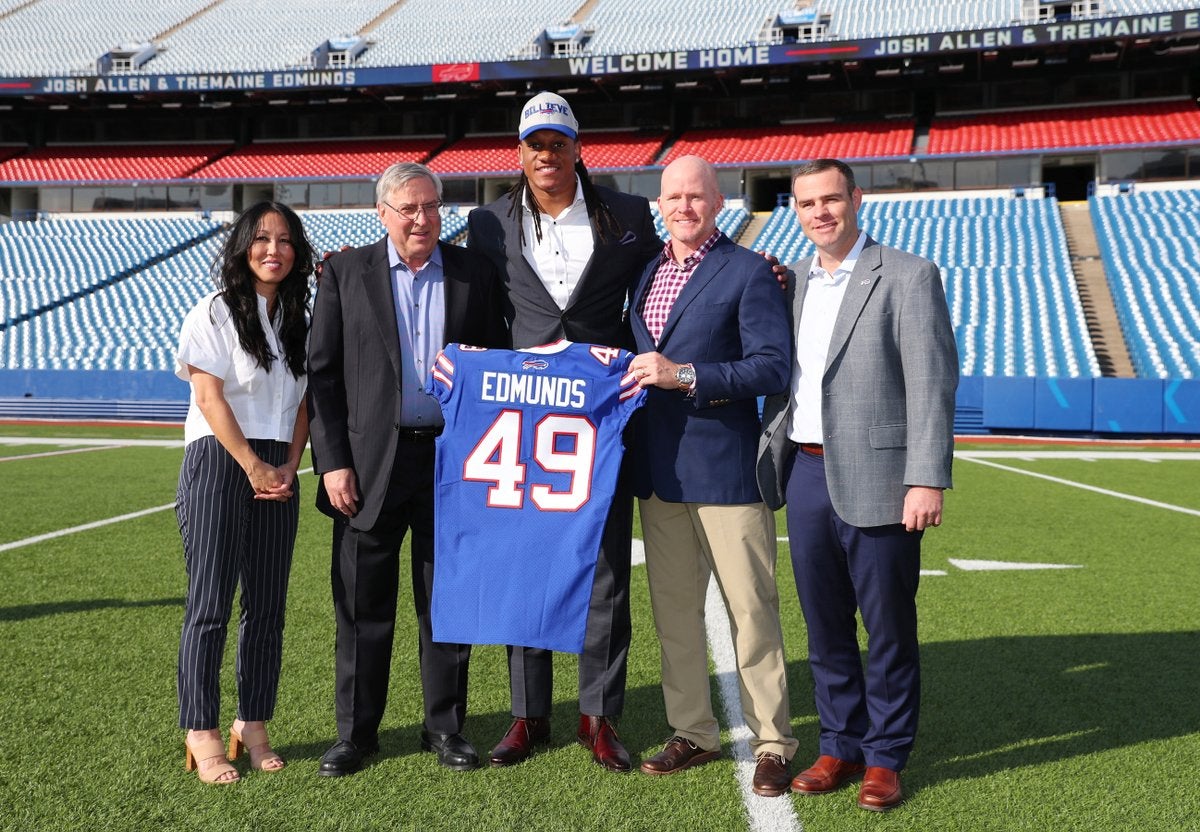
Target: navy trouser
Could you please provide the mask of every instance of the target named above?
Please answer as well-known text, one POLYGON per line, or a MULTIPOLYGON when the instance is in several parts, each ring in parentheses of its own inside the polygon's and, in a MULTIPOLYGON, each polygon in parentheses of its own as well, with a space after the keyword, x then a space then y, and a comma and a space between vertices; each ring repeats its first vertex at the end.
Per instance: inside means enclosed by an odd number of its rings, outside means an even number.
POLYGON ((901 524, 864 528, 850 526, 835 513, 829 497, 823 458, 798 451, 794 456, 786 484, 788 534, 796 585, 808 632, 809 660, 813 676, 815 702, 820 724, 820 753, 853 762, 899 770, 905 766, 914 742, 919 716, 920 678, 916 599, 919 577, 921 532, 907 532, 901 524), (868 635, 868 656, 864 673, 857 636, 856 607, 868 635))
MULTIPOLYGON (((293 496, 286 502, 256 500, 245 472, 212 435, 186 445, 175 506, 183 544, 188 586, 178 665, 179 727, 206 731, 220 726, 220 671, 235 588, 241 586, 236 672, 238 691, 237 717, 248 722, 272 719, 280 673, 286 595, 299 514, 299 483, 293 485, 293 496)), ((288 443, 251 438, 250 445, 263 461, 278 466, 287 460, 288 443)))

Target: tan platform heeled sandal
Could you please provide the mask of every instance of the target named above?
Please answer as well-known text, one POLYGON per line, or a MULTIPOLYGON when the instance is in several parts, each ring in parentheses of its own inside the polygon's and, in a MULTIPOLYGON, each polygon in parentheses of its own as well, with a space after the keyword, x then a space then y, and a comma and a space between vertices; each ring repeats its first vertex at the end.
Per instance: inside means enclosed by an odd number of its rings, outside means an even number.
POLYGON ((238 730, 236 721, 230 729, 229 760, 236 760, 243 750, 248 750, 252 769, 267 772, 279 771, 285 767, 286 763, 282 757, 271 749, 267 732, 264 727, 244 725, 238 730))
POLYGON ((196 770, 200 781, 206 783, 220 785, 238 782, 240 775, 226 757, 224 743, 219 739, 209 739, 192 742, 185 739, 185 771, 196 770), (205 765, 215 760, 212 764, 205 765))

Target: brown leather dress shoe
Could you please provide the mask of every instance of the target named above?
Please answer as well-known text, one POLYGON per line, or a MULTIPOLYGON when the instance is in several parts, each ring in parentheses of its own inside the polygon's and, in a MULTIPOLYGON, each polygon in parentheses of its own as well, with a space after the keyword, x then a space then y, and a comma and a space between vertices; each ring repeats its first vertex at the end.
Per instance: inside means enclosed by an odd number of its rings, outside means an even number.
POLYGON ((898 772, 884 767, 867 767, 859 793, 858 806, 869 811, 884 812, 894 808, 904 801, 898 772))
POLYGON ((524 761, 532 754, 535 745, 548 743, 550 736, 550 727, 548 718, 522 718, 518 717, 514 721, 498 745, 490 751, 489 761, 492 767, 501 767, 514 765, 524 761))
POLYGON ((577 736, 581 744, 592 752, 593 760, 607 770, 614 772, 628 772, 631 768, 631 758, 621 742, 609 717, 581 715, 577 736))
POLYGON ((720 753, 719 749, 708 751, 704 750, 685 738, 674 735, 666 744, 662 751, 642 763, 640 767, 643 772, 650 775, 666 775, 704 764, 717 758, 720 753))
POLYGON ((778 797, 788 792, 791 780, 787 767, 787 762, 779 755, 765 751, 757 756, 757 763, 752 782, 752 789, 755 794, 766 797, 778 797))
POLYGON ((841 785, 864 771, 865 765, 845 761, 828 755, 821 755, 811 767, 796 775, 791 784, 791 791, 802 794, 824 794, 838 789, 841 785))

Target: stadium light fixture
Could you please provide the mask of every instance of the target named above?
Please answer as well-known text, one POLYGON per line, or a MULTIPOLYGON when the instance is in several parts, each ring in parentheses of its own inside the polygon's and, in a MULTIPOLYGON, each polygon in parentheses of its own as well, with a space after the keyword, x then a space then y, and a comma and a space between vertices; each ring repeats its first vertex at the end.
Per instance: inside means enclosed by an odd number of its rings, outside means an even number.
POLYGON ((498 97, 511 97, 517 94, 517 90, 509 90, 499 90, 494 94, 498 97))
POLYGON ((557 93, 561 95, 570 95, 575 94, 579 92, 579 87, 568 87, 566 88, 558 89, 557 93))
POLYGON ((642 84, 634 84, 622 85, 618 88, 621 92, 625 92, 640 91, 642 88, 642 84))
POLYGON ((762 85, 764 82, 764 78, 760 77, 746 77, 740 79, 740 84, 745 86, 754 85, 762 85))
POLYGON ((690 80, 692 81, 680 81, 675 83, 674 86, 677 89, 690 89, 695 88, 699 85, 698 81, 690 80))

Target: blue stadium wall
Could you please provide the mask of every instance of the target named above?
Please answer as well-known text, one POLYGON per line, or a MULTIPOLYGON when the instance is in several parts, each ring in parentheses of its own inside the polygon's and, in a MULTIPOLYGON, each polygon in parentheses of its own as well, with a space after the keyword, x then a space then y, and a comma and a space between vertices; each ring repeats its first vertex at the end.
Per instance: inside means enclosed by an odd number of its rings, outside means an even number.
POLYGON ((0 369, 0 417, 16 418, 137 419, 182 421, 187 412, 189 389, 187 384, 168 371, 21 370, 0 369))
MULTIPOLYGON (((957 393, 956 433, 963 434, 1030 432, 1061 434, 1102 434, 1200 436, 1200 380, 1121 379, 1109 378, 1026 378, 963 376, 957 393)), ((187 412, 188 386, 169 371, 10 370, 0 369, 0 418, 141 419, 182 420, 187 412)))
POLYGON ((968 376, 961 379, 957 396, 956 433, 1019 432, 1028 431, 1057 434, 1086 433, 1150 436, 1160 435, 1181 436, 1200 435, 1200 380, 1127 379, 1107 378, 1021 378, 968 376))

